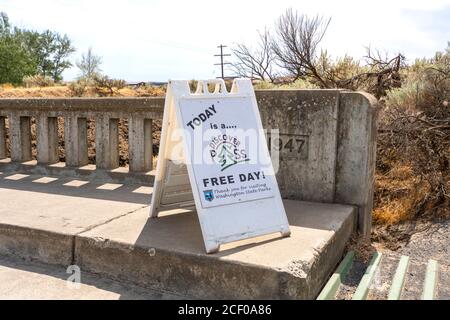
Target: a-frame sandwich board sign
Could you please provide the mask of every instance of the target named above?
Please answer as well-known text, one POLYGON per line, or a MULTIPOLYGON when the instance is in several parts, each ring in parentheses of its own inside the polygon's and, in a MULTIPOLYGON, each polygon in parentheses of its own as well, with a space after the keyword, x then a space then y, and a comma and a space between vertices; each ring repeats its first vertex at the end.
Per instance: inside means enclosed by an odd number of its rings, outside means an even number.
POLYGON ((196 210, 200 224, 207 254, 218 251, 221 244, 266 234, 280 232, 284 236, 290 235, 288 222, 276 180, 264 133, 252 84, 249 79, 235 79, 229 93, 223 80, 215 80, 199 81, 195 92, 191 93, 189 81, 169 81, 166 96, 158 161, 150 211, 150 217, 156 217, 160 211, 182 208, 196 210))

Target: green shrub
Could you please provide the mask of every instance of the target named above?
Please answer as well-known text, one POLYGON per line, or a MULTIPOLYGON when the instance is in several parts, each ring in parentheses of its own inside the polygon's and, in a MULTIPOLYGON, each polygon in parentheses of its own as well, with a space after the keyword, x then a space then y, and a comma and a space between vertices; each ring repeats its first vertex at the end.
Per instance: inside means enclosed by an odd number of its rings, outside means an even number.
POLYGON ((71 93, 71 96, 75 97, 79 97, 83 96, 85 92, 88 85, 88 83, 87 81, 83 79, 79 79, 79 80, 71 82, 68 87, 71 93))
POLYGON ((27 88, 36 87, 44 87, 53 86, 55 83, 53 79, 49 77, 41 75, 30 75, 32 76, 27 76, 23 77, 23 83, 27 88))
POLYGON ((279 87, 282 89, 317 89, 321 88, 317 85, 307 80, 303 79, 297 79, 297 80, 291 83, 283 84, 279 87))
POLYGON ((315 84, 303 79, 297 79, 296 81, 288 83, 278 83, 280 84, 264 81, 258 81, 254 83, 254 88, 257 89, 265 90, 276 89, 317 89, 320 87, 315 84))
POLYGON ((394 88, 387 92, 385 99, 385 103, 387 107, 403 108, 408 109, 416 109, 418 105, 422 103, 423 97, 423 85, 418 81, 408 81, 399 88, 394 88))
POLYGON ((430 116, 436 117, 436 112, 438 111, 438 117, 443 117, 446 112, 448 116, 448 108, 445 108, 445 102, 450 100, 450 52, 445 53, 439 52, 431 59, 424 59, 416 60, 410 67, 406 68, 402 71, 402 84, 400 88, 391 89, 387 93, 385 100, 387 107, 391 107, 413 109, 424 111, 430 116))
POLYGON ((100 96, 110 96, 114 95, 115 90, 119 90, 124 88, 126 85, 126 81, 121 79, 112 79, 105 75, 95 75, 92 80, 97 94, 100 96))

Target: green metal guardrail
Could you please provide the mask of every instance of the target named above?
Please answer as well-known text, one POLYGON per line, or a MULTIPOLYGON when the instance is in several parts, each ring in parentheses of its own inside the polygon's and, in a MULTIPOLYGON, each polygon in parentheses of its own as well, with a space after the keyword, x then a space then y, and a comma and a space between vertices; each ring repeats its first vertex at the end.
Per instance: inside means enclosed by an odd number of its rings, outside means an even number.
MULTIPOLYGON (((353 265, 355 258, 355 252, 350 250, 346 255, 320 293, 316 300, 331 300, 336 299, 336 295, 353 265)), ((371 259, 369 264, 352 297, 352 300, 366 300, 377 270, 380 266, 383 256, 381 252, 375 252, 371 259)), ((400 300, 405 284, 406 275, 410 264, 410 257, 402 255, 400 259, 392 280, 387 299, 390 300, 400 300)), ((430 259, 427 265, 421 300, 434 300, 436 296, 439 268, 438 261, 430 259)))

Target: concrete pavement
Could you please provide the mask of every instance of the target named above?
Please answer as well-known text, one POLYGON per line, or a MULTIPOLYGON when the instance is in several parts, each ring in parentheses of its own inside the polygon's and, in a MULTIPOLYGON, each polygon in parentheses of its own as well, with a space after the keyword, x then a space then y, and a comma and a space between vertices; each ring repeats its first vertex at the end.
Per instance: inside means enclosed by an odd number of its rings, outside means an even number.
POLYGON ((315 297, 341 257, 346 243, 355 227, 355 207, 335 204, 324 204, 286 200, 285 205, 292 232, 291 238, 280 238, 278 234, 259 237, 226 245, 217 254, 207 255, 204 249, 197 217, 193 212, 169 212, 156 219, 148 220, 148 206, 152 187, 136 185, 122 185, 62 178, 6 173, 0 174, 0 254, 20 256, 62 266, 77 265, 81 270, 100 274, 104 277, 135 283, 145 287, 195 298, 264 298, 311 299, 315 297))
POLYGON ((34 261, 27 261, 19 258, 7 257, 0 257, 0 299, 10 300, 14 299, 75 300, 138 300, 181 299, 185 298, 171 294, 148 289, 124 282, 120 282, 86 272, 81 272, 79 284, 68 280, 73 273, 65 267, 45 264, 34 261))

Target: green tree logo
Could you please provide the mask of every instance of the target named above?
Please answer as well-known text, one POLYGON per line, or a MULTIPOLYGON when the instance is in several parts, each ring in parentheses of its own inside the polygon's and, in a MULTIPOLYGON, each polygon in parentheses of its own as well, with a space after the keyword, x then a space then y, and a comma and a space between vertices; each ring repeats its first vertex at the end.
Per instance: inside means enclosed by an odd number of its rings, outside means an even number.
POLYGON ((228 168, 238 163, 247 161, 250 159, 236 160, 234 153, 230 150, 231 147, 224 143, 223 145, 222 143, 222 148, 218 155, 218 161, 221 167, 221 171, 223 171, 228 168))

